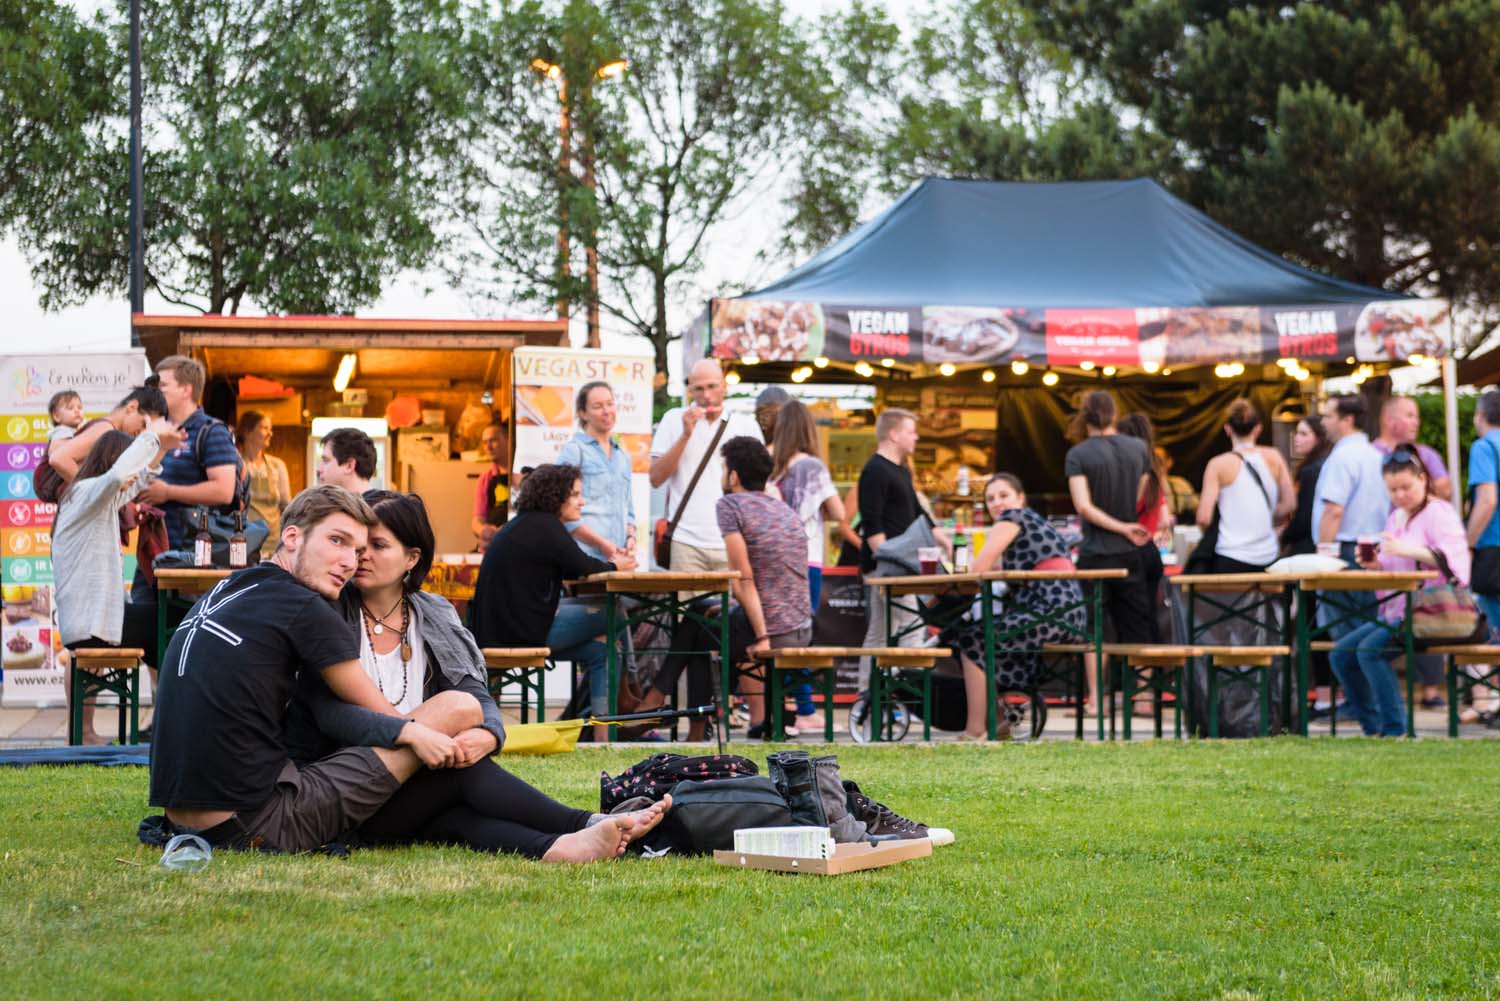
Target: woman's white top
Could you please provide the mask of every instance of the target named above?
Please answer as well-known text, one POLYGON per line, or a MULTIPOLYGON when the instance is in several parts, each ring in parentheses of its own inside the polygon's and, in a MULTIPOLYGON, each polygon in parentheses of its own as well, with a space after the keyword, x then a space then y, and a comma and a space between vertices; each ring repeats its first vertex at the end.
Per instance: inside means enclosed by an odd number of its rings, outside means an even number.
POLYGON ((1252 446, 1234 451, 1243 461, 1238 467, 1234 479, 1221 489, 1218 499, 1219 531, 1216 553, 1247 564, 1266 566, 1276 560, 1279 554, 1279 543, 1273 527, 1273 511, 1278 499, 1278 485, 1258 447, 1252 446), (1253 468, 1264 488, 1264 494, 1245 466, 1253 468))
POLYGON ((365 672, 377 685, 399 714, 408 714, 424 701, 423 694, 425 674, 425 650, 415 633, 415 629, 411 630, 411 658, 403 667, 399 642, 388 654, 377 654, 371 645, 368 630, 372 625, 362 624, 360 661, 365 672), (403 697, 403 670, 405 674, 405 693, 403 697))

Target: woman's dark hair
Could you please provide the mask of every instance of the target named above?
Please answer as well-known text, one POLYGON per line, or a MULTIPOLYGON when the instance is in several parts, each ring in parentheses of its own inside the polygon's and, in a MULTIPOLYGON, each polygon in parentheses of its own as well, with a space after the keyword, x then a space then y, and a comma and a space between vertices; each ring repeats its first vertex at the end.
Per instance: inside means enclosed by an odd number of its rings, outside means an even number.
POLYGON ((237 445, 243 447, 246 438, 258 428, 259 424, 268 419, 264 413, 251 409, 241 414, 234 429, 234 437, 237 445))
POLYGON ((585 425, 583 415, 587 407, 590 393, 595 389, 605 388, 613 398, 613 390, 609 383, 601 380, 587 382, 580 387, 575 398, 575 412, 580 428, 585 425))
POLYGON ((1326 457, 1331 449, 1331 444, 1328 439, 1326 429, 1317 415, 1305 415, 1299 419, 1298 424, 1307 426, 1314 434, 1317 439, 1317 445, 1305 456, 1299 460, 1295 471, 1299 472, 1307 463, 1321 460, 1326 457))
POLYGON ((1144 501, 1145 506, 1143 510, 1149 511, 1159 505, 1162 500, 1166 475, 1163 464, 1155 449, 1154 434, 1149 418, 1140 413, 1133 413, 1119 419, 1116 427, 1119 434, 1139 439, 1145 443, 1150 462, 1152 475, 1144 501))
POLYGON ((1090 428, 1102 430, 1114 424, 1117 411, 1113 397, 1108 392, 1097 390, 1089 393, 1085 396, 1079 410, 1069 422, 1068 431, 1071 438, 1081 441, 1085 437, 1090 428))
POLYGON ((418 559, 402 580, 403 589, 407 594, 419 590, 425 581, 434 559, 435 539, 423 501, 416 495, 381 489, 365 491, 362 496, 377 518, 405 548, 420 550, 418 559))
POLYGON ((540 512, 557 515, 571 493, 574 483, 582 479, 579 466, 563 464, 543 464, 532 469, 523 480, 516 501, 517 513, 540 512))
POLYGON ((77 475, 69 485, 69 490, 74 483, 106 474, 130 445, 134 439, 126 433, 112 429, 105 432, 93 445, 80 465, 77 475))
POLYGON ((1234 434, 1242 438, 1251 435, 1261 424, 1260 415, 1249 400, 1244 398, 1238 398, 1231 403, 1227 411, 1226 422, 1234 434))
POLYGON ((721 446, 720 451, 725 469, 736 474, 743 489, 750 492, 763 491, 770 476, 773 466, 771 455, 762 442, 750 436, 735 436, 721 446))
POLYGON ((1025 490, 1021 480, 1016 476, 1007 472, 1001 472, 994 474, 986 483, 982 495, 987 494, 989 486, 996 482, 1001 482, 1007 484, 1018 494, 1025 497, 1025 490))
POLYGON ((1418 515, 1427 505, 1432 497, 1432 478, 1416 447, 1412 445, 1400 445, 1382 462, 1382 475, 1386 476, 1401 472, 1412 472, 1424 481, 1424 493, 1422 502, 1408 517, 1408 521, 1418 515))
POLYGON ((117 405, 116 409, 122 409, 135 401, 138 411, 156 417, 167 417, 168 410, 165 398, 159 388, 159 376, 153 374, 146 379, 143 385, 135 388, 117 405))

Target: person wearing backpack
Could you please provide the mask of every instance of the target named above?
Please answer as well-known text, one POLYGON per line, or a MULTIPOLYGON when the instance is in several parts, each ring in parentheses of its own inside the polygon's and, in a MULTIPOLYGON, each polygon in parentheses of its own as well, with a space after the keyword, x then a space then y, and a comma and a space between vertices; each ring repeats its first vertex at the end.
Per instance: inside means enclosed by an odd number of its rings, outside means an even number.
MULTIPOLYGON (((181 431, 183 444, 167 454, 162 463, 162 474, 142 491, 139 500, 163 509, 170 549, 191 549, 195 527, 190 523, 193 507, 219 507, 231 504, 236 498, 241 460, 228 425, 208 415, 200 405, 207 375, 201 363, 186 356, 174 355, 163 359, 156 367, 169 418, 181 431)), ((145 583, 138 569, 139 583, 145 583)))

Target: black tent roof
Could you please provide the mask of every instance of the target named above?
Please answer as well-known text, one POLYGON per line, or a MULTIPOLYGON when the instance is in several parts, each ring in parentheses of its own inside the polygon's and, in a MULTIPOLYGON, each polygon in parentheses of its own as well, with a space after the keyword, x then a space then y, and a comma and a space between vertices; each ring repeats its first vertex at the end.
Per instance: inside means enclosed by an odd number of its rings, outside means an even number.
POLYGON ((1241 237, 1175 197, 1150 179, 1045 183, 928 178, 911 187, 895 204, 777 281, 740 298, 809 300, 878 306, 916 303, 1033 308, 1215 307, 1300 303, 1365 303, 1402 296, 1323 275, 1288 262, 1241 237))

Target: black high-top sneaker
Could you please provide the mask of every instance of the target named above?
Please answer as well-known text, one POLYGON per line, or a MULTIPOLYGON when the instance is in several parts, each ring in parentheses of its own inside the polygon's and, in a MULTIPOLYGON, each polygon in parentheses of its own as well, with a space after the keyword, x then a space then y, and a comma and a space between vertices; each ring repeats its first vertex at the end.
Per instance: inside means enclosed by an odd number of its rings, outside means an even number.
POLYGON ((849 813, 865 823, 870 836, 900 839, 914 839, 929 838, 935 846, 953 843, 954 836, 950 830, 943 828, 932 828, 899 815, 886 806, 863 794, 855 782, 845 779, 842 784, 846 792, 849 813))

